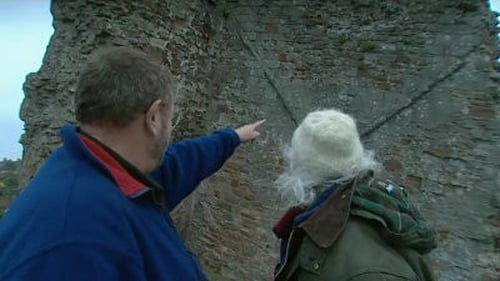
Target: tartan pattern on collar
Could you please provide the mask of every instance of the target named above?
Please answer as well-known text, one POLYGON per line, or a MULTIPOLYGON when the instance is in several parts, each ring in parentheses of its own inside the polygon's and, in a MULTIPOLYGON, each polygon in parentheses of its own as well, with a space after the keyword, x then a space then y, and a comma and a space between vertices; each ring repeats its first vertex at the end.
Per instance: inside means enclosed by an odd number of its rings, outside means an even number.
POLYGON ((384 181, 373 178, 359 182, 355 189, 351 204, 351 215, 355 215, 361 217, 378 221, 384 227, 381 227, 381 234, 388 242, 397 246, 411 247, 421 253, 427 253, 437 247, 436 230, 424 218, 420 212, 410 200, 404 188, 388 180, 384 181))

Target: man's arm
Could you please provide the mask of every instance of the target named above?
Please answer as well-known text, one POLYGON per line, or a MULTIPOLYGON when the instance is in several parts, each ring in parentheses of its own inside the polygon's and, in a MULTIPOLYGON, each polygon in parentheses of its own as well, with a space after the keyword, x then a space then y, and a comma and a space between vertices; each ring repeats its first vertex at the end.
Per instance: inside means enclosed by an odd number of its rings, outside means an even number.
POLYGON ((206 136, 186 140, 170 145, 166 153, 165 158, 162 164, 157 170, 152 173, 153 178, 159 182, 164 187, 169 209, 171 210, 197 187, 201 181, 219 170, 227 159, 231 156, 240 143, 252 140, 259 136, 259 132, 255 129, 265 121, 260 121, 255 123, 243 126, 235 130, 231 129, 223 129, 206 136))

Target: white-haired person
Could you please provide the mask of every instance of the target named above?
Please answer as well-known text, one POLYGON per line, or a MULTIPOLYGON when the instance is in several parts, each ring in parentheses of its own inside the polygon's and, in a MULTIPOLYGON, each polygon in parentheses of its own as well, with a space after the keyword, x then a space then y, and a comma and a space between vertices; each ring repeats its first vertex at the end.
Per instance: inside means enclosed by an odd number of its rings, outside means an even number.
POLYGON ((284 198, 291 199, 292 206, 274 226, 273 231, 281 241, 280 261, 276 268, 274 281, 294 280, 307 281, 317 280, 358 281, 388 280, 397 281, 409 280, 416 281, 435 280, 425 254, 436 248, 436 231, 425 220, 409 199, 403 187, 388 180, 381 180, 375 177, 381 166, 375 159, 374 153, 363 148, 355 121, 352 117, 336 109, 329 109, 310 112, 295 131, 285 155, 287 162, 286 170, 279 176, 275 183, 284 198))

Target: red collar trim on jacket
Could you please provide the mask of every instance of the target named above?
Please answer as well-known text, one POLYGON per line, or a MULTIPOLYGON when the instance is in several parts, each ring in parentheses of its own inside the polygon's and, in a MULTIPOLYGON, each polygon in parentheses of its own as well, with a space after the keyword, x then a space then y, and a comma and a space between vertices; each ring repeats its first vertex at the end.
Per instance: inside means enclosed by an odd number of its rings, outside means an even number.
POLYGON ((289 208, 287 211, 281 218, 273 227, 273 231, 278 238, 282 239, 286 237, 290 234, 292 230, 294 225, 294 218, 303 212, 308 208, 304 205, 297 205, 299 206, 294 206, 289 208))
POLYGON ((78 136, 90 153, 106 167, 114 179, 120 190, 128 197, 135 197, 139 193, 141 193, 147 189, 148 189, 145 185, 131 175, 116 159, 101 146, 97 143, 88 137, 78 132, 78 136))

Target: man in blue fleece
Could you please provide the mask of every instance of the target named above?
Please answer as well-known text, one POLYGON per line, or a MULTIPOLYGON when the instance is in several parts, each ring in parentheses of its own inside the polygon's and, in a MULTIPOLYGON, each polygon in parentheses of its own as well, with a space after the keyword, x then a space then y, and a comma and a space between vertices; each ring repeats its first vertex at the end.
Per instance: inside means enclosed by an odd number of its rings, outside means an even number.
POLYGON ((188 250, 179 236, 169 215, 171 210, 197 187, 202 180, 216 172, 231 155, 240 143, 256 138, 259 134, 256 130, 263 120, 237 129, 221 129, 209 135, 168 145, 171 133, 174 108, 173 86, 168 74, 160 66, 138 51, 126 48, 109 48, 92 57, 81 72, 75 96, 75 114, 81 126, 64 126, 61 131, 63 143, 39 170, 31 182, 11 206, 0 223, 0 280, 176 280, 180 281, 206 280, 195 257, 188 250))

